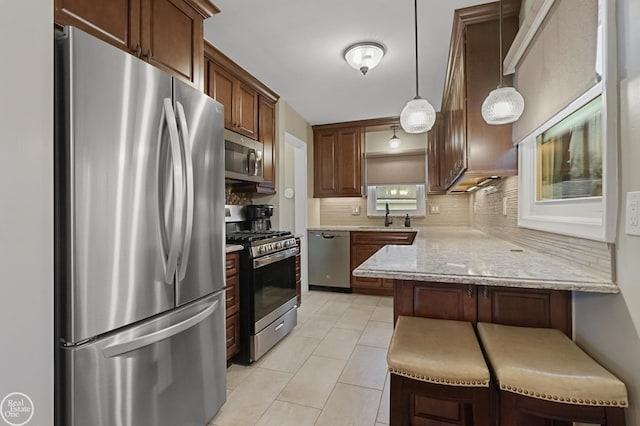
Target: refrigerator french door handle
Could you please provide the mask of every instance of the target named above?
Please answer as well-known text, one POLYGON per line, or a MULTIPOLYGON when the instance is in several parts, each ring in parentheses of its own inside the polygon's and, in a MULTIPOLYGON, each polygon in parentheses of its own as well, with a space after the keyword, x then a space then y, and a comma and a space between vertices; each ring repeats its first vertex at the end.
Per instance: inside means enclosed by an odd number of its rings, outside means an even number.
MULTIPOLYGON (((164 115, 168 128, 173 172, 174 196, 174 200, 183 200, 183 174, 178 129, 172 104, 171 98, 166 98, 163 100, 164 108, 164 115)), ((165 282, 169 284, 173 283, 175 272, 177 267, 180 239, 180 235, 183 221, 184 207, 182 203, 174 203, 174 219, 171 234, 170 246, 165 273, 165 282)))
POLYGON ((189 132, 186 118, 182 104, 176 101, 176 108, 178 115, 178 121, 182 137, 182 145, 184 154, 186 182, 186 205, 185 230, 183 236, 183 240, 178 272, 178 281, 183 280, 185 276, 189 258, 193 225, 194 203, 194 188, 193 165, 190 143, 189 132))
POLYGON ((108 358, 112 357, 116 357, 121 355, 156 343, 180 333, 198 324, 203 321, 213 313, 218 308, 219 300, 215 300, 213 303, 196 314, 189 318, 166 328, 138 337, 126 341, 113 344, 105 347, 102 351, 104 356, 108 358))

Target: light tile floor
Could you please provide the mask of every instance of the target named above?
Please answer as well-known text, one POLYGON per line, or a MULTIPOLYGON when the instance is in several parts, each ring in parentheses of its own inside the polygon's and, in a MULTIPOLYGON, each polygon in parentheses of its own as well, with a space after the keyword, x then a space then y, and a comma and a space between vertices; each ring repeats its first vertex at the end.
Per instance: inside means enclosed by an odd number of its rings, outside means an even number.
POLYGON ((386 354, 393 328, 392 298, 360 295, 312 291, 303 294, 303 301, 298 313, 298 327, 260 360, 250 366, 231 365, 227 370, 227 401, 209 425, 216 426, 261 426, 350 425, 377 426, 389 424, 389 375, 387 371, 386 354))

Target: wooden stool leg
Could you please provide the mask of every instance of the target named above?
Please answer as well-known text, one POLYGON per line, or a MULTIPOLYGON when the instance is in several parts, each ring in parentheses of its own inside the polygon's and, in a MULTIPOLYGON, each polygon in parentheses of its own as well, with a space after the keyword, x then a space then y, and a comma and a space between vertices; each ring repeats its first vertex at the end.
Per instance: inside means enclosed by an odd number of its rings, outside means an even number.
POLYGON ((474 426, 491 426, 491 416, 490 393, 488 388, 475 388, 473 392, 473 416, 474 426))
POLYGON ((515 395, 509 392, 499 392, 499 411, 500 425, 518 426, 518 413, 516 403, 516 399, 515 395))
POLYGON ((626 423, 624 409, 620 408, 607 407, 605 410, 606 422, 606 426, 626 426, 626 423))
POLYGON ((409 409, 409 399, 403 385, 403 378, 394 374, 390 374, 390 426, 404 426, 408 423, 405 416, 409 409))

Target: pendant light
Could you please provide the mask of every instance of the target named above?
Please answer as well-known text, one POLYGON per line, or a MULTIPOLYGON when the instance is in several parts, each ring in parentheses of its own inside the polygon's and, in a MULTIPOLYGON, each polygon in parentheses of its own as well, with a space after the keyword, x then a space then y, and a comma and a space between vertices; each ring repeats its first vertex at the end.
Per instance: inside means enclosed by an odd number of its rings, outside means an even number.
POLYGON ((503 11, 502 0, 499 1, 499 62, 500 82, 497 88, 492 91, 484 101, 481 108, 483 118, 489 125, 497 125, 513 123, 519 119, 524 110, 524 100, 520 93, 513 87, 503 86, 503 50, 502 31, 503 11))
POLYGON ((401 139, 397 136, 396 137, 396 132, 397 126, 393 126, 391 127, 393 130, 393 134, 392 138, 388 141, 388 144, 391 149, 398 149, 401 143, 401 139))
POLYGON ((378 43, 372 42, 360 42, 362 43, 357 43, 350 46, 345 50, 344 55, 346 61, 350 66, 359 71, 364 75, 366 75, 368 71, 372 69, 378 65, 385 53, 384 46, 378 43))
POLYGON ((419 91, 418 54, 417 12, 417 0, 414 0, 414 16, 415 38, 415 60, 416 96, 405 105, 401 112, 400 119, 403 130, 408 133, 423 133, 430 130, 435 122, 436 114, 432 105, 425 99, 419 97, 419 91))

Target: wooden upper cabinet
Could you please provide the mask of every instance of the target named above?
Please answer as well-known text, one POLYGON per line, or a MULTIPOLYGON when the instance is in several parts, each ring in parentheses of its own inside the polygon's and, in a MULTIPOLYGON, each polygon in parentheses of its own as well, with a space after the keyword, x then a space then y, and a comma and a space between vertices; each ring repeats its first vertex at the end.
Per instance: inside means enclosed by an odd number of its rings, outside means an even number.
MULTIPOLYGON (((499 15, 498 2, 455 10, 445 85, 441 111, 446 121, 440 175, 441 182, 446 190, 463 190, 467 188, 456 186, 463 182, 470 182, 467 187, 484 178, 493 175, 504 176, 517 174, 517 153, 511 142, 511 125, 488 125, 481 116, 481 107, 484 100, 499 83, 499 15)), ((503 53, 507 52, 518 28, 519 2, 505 2, 503 25, 503 53)), ((511 84, 510 77, 505 77, 505 84, 511 84)))
POLYGON ((197 83, 198 88, 202 89, 203 46, 203 17, 184 0, 141 0, 142 23, 141 32, 142 57, 160 68, 189 82, 197 83))
MULTIPOLYGON (((277 102, 278 96, 210 44, 205 42, 205 92, 225 106, 225 128, 254 139, 260 140, 259 118, 259 100, 261 96, 273 104, 277 102)), ((275 114, 272 115, 275 120, 275 114)))
POLYGON ((361 127, 349 128, 337 128, 323 129, 320 125, 314 129, 314 197, 361 197, 362 173, 362 159, 363 131, 361 127))
POLYGON ((314 197, 329 197, 338 192, 337 185, 337 177, 335 173, 335 157, 336 159, 335 149, 337 145, 337 131, 332 130, 322 131, 314 132, 314 197))
POLYGON ((136 47, 140 46, 140 4, 138 0, 54 0, 54 19, 56 24, 60 26, 72 25, 124 50, 135 53, 136 47))
POLYGON ((224 106, 224 128, 233 129, 233 110, 232 106, 233 92, 233 83, 234 79, 231 74, 211 61, 207 61, 206 70, 207 76, 207 80, 205 83, 205 92, 224 106))
POLYGON ((57 26, 72 25, 143 59, 202 90, 203 58, 203 20, 220 11, 206 0, 54 0, 54 19, 57 26))
POLYGON ((258 139, 258 93, 246 84, 239 80, 235 80, 234 97, 232 102, 235 113, 235 126, 234 130, 253 139, 258 139))
POLYGON ((276 106, 279 96, 209 43, 204 42, 204 83, 204 89, 206 93, 224 106, 224 128, 262 142, 263 146, 263 173, 264 181, 260 183, 247 182, 234 184, 234 190, 238 192, 255 192, 269 194, 275 193, 276 163, 276 151, 277 143, 275 130, 276 116, 276 106))
POLYGON ((275 104, 264 97, 260 95, 258 108, 259 116, 258 124, 259 134, 258 140, 263 143, 263 174, 264 182, 259 184, 258 192, 266 193, 275 191, 275 165, 276 161, 275 152, 275 104))
POLYGON ((443 163, 444 159, 444 135, 446 122, 438 112, 435 124, 427 135, 428 178, 428 194, 445 194, 444 183, 440 171, 446 167, 443 163))

